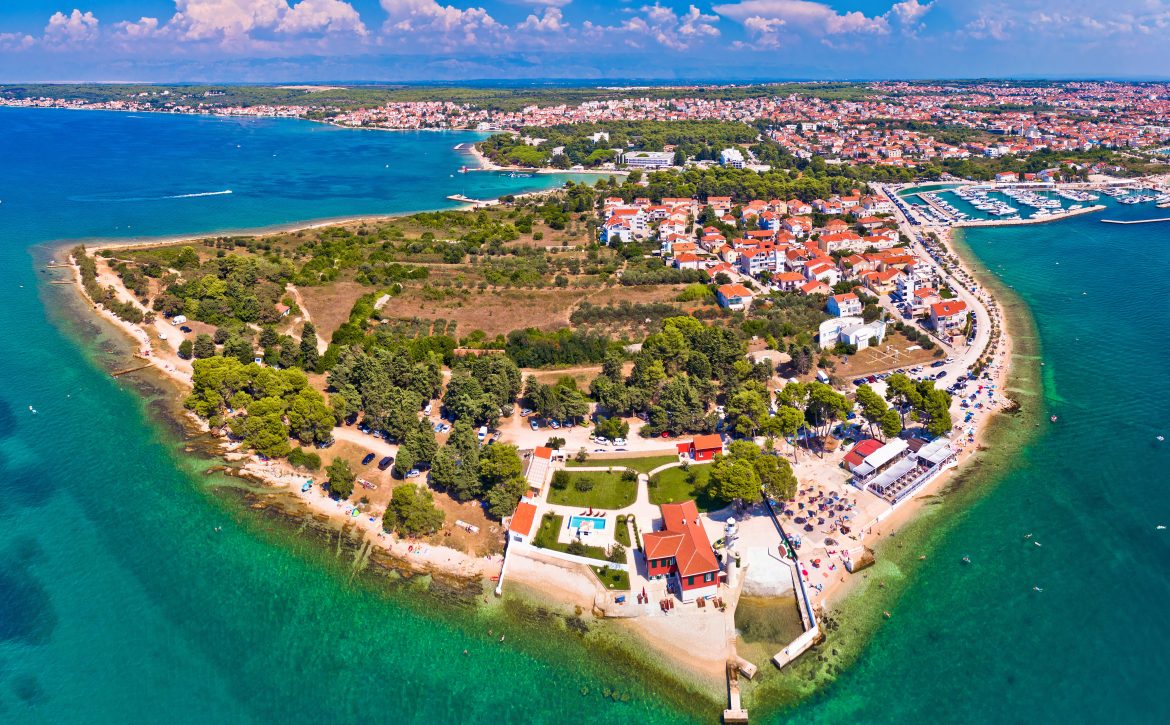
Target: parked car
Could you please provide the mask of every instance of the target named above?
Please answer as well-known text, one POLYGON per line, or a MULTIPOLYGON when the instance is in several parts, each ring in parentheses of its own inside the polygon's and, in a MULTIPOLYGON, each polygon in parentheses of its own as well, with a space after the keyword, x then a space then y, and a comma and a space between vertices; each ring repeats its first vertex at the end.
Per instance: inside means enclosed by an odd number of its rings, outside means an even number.
POLYGON ((376 457, 375 453, 367 453, 363 458, 361 462, 362 465, 369 465, 376 457))
POLYGON ((530 416, 533 412, 531 409, 526 408, 522 408, 521 411, 521 415, 522 417, 526 417, 530 416))
POLYGON ((483 442, 487 435, 488 431, 487 426, 481 426, 478 430, 477 437, 480 442, 483 442))
POLYGON ((539 422, 536 418, 529 418, 529 422, 530 428, 534 431, 539 430, 541 426, 539 422))
POLYGON ((626 439, 620 437, 613 440, 613 444, 616 446, 623 446, 627 443, 626 439))
POLYGON ((941 367, 946 364, 946 361, 940 360, 933 362, 931 365, 932 368, 937 368, 941 367))
POLYGON ((377 466, 379 470, 386 470, 392 465, 394 461, 394 457, 390 456, 386 456, 380 460, 377 466))

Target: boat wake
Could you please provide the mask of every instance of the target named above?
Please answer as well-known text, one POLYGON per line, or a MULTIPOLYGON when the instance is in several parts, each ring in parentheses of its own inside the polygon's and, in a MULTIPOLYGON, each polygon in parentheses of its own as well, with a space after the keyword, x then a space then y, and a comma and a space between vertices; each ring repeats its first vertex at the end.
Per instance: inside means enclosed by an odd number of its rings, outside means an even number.
POLYGON ((224 190, 157 196, 140 196, 116 198, 103 195, 83 196, 75 196, 69 197, 69 201, 88 203, 130 203, 182 199, 230 195, 234 193, 230 188, 224 190))
POLYGON ((229 195, 234 192, 230 189, 225 190, 206 192, 183 194, 161 197, 164 199, 171 199, 192 198, 225 195, 229 195))

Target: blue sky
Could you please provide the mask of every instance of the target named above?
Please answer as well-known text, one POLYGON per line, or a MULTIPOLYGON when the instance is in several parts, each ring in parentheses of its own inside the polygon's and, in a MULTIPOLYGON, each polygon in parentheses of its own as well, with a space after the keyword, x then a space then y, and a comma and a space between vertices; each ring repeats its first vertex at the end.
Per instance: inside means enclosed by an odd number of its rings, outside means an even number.
POLYGON ((1170 0, 683 0, 391 0, 5 0, 0 3, 0 81, 75 80, 142 81, 306 81, 351 80, 392 81, 552 78, 579 79, 638 78, 666 80, 928 78, 942 77, 1161 78, 1170 76, 1164 49, 1170 37, 1170 0))

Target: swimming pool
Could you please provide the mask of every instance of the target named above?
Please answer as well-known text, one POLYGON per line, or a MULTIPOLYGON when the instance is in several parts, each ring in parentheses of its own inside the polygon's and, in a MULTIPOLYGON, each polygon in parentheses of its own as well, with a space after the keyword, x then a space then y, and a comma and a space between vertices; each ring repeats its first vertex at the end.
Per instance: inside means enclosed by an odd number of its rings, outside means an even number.
POLYGON ((570 517, 569 525, 571 529, 599 530, 605 530, 607 521, 605 518, 578 515, 570 517))

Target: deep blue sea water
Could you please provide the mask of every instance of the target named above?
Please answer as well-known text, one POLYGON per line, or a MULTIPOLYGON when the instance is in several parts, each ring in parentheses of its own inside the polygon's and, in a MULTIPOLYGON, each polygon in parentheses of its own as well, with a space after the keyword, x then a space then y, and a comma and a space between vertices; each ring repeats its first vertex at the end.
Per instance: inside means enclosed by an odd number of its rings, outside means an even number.
MULTIPOLYGON (((509 632, 508 647, 488 638, 477 615, 424 612, 427 600, 350 582, 343 557, 311 541, 301 541, 206 492, 207 481, 174 434, 151 420, 137 391, 110 378, 97 364, 109 344, 75 323, 62 306, 69 288, 50 286, 33 261, 51 241, 66 238, 146 236, 261 227, 322 218, 444 207, 448 193, 484 197, 558 181, 455 173, 464 160, 450 149, 473 134, 348 132, 309 123, 54 111, 2 110, 0 114, 0 415, 0 722, 446 722, 488 718, 504 722, 674 722, 682 716, 644 686, 621 682, 588 651, 540 630, 509 632), (629 692, 627 704, 601 699, 605 686, 629 692), (184 196, 230 189, 232 195, 184 196)), ((1170 526, 1170 450, 1154 436, 1170 432, 1170 359, 1162 339, 1170 324, 1170 225, 1115 226, 1098 223, 1100 215, 1029 227, 969 230, 969 246, 1032 308, 1041 339, 1047 421, 995 487, 953 516, 892 606, 894 615, 838 681, 798 708, 753 719, 827 722, 1161 722, 1170 715, 1167 697, 1170 579, 1170 526)), ((1115 207, 1102 216, 1156 215, 1152 208, 1115 207)))

